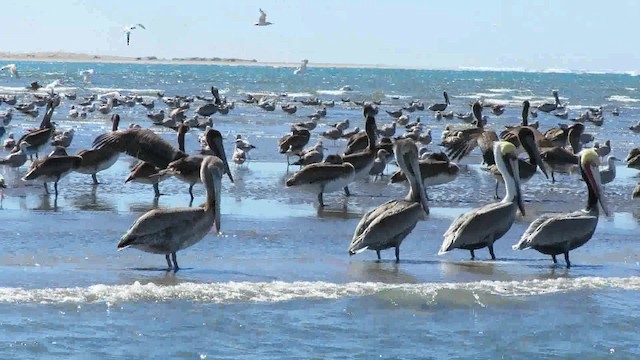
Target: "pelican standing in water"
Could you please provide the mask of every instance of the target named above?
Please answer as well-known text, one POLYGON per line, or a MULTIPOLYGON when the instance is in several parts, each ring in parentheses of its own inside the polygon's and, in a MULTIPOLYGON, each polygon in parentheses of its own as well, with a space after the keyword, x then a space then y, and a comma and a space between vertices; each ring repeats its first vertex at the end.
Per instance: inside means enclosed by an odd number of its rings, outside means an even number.
POLYGON ((532 222, 517 244, 513 245, 513 250, 522 250, 532 248, 544 254, 551 255, 553 262, 557 263, 556 255, 564 254, 567 268, 570 268, 569 251, 578 248, 590 240, 597 226, 599 215, 598 202, 607 217, 609 214, 601 188, 601 182, 599 168, 600 161, 597 152, 592 149, 585 149, 580 153, 579 164, 581 175, 587 186, 588 194, 588 200, 586 209, 564 214, 544 214, 532 222))
POLYGON ((297 172, 285 182, 287 187, 298 187, 308 192, 317 193, 317 197, 320 207, 324 207, 323 194, 336 191, 347 188, 348 184, 354 180, 355 172, 355 168, 351 163, 343 162, 342 157, 335 155, 329 155, 325 161, 321 163, 316 163, 304 166, 301 170, 297 172))
POLYGON ((456 248, 468 250, 471 252, 471 260, 475 259, 474 250, 488 247, 492 260, 496 259, 493 247, 493 243, 507 232, 515 221, 516 211, 520 208, 521 215, 525 214, 520 187, 519 168, 518 170, 516 147, 511 143, 503 140, 494 142, 493 151, 497 167, 505 181, 506 189, 506 194, 502 201, 496 203, 492 203, 470 211, 461 215, 453 222, 445 233, 443 243, 438 254, 443 254, 456 248))
POLYGON ((356 228, 348 251, 350 256, 368 249, 376 251, 378 260, 380 260, 380 251, 386 249, 395 247, 396 262, 399 262, 399 252, 400 244, 415 227, 418 221, 425 219, 429 212, 418 161, 418 150, 414 142, 408 139, 402 139, 395 142, 394 149, 396 160, 399 166, 409 179, 410 189, 406 197, 401 200, 391 200, 368 212, 363 216, 356 228))
POLYGON ((200 207, 186 207, 170 209, 154 209, 141 216, 124 235, 120 240, 117 246, 118 250, 131 247, 147 252, 158 254, 165 254, 168 269, 179 270, 175 252, 189 247, 200 241, 210 230, 213 225, 220 231, 221 180, 228 166, 222 142, 222 135, 216 130, 210 129, 207 134, 207 141, 211 149, 221 156, 207 156, 202 162, 200 170, 201 181, 205 185, 207 201, 200 207))

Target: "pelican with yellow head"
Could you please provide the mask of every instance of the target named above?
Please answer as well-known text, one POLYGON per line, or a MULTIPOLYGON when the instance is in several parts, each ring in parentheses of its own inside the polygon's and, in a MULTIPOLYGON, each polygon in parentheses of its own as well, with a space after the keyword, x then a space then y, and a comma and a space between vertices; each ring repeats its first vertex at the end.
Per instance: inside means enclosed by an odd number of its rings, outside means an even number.
POLYGON ((599 169, 600 161, 597 152, 592 149, 585 149, 579 155, 579 165, 581 175, 587 186, 588 196, 586 209, 564 214, 545 214, 533 221, 523 235, 518 243, 513 246, 514 250, 534 249, 544 254, 551 255, 554 263, 558 263, 555 255, 564 254, 567 269, 571 266, 569 258, 569 252, 583 245, 590 240, 597 226, 600 207, 608 217, 609 213, 605 197, 602 191, 599 169))
POLYGON ((519 167, 518 169, 516 148, 512 143, 505 141, 495 141, 493 148, 493 152, 498 169, 505 181, 506 189, 506 195, 500 202, 488 204, 470 211, 461 215, 453 222, 445 233, 443 243, 438 254, 443 254, 457 248, 471 251, 471 260, 475 259, 474 250, 488 247, 492 260, 496 259, 492 245, 507 232, 515 221, 517 209, 524 215, 525 213, 520 186, 519 167))

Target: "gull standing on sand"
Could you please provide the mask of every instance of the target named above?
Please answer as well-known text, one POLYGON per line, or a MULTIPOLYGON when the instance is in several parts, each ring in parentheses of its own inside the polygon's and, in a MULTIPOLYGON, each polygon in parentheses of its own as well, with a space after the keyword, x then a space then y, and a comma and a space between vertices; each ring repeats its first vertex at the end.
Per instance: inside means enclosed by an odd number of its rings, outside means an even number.
POLYGON ((259 26, 266 26, 274 24, 266 21, 266 18, 267 14, 261 9, 259 9, 261 15, 260 16, 257 23, 254 25, 259 26))
POLYGON ((137 28, 146 29, 144 25, 138 23, 138 24, 131 25, 127 26, 124 28, 124 32, 126 35, 127 42, 127 46, 129 45, 130 41, 130 37, 131 31, 137 28))
POLYGON ((6 65, 1 68, 0 67, 0 71, 9 70, 10 73, 12 77, 20 78, 19 77, 19 75, 17 71, 17 68, 16 64, 10 64, 6 65))

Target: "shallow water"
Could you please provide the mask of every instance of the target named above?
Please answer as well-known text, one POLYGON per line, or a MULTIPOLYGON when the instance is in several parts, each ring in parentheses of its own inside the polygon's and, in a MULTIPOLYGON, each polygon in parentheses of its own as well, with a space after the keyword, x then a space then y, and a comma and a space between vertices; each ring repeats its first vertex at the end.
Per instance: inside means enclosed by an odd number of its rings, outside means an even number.
MULTIPOLYGON (((325 195, 326 209, 317 208, 314 195, 285 188, 284 181, 293 173, 274 145, 291 124, 316 110, 312 107, 300 107, 295 117, 238 103, 228 116, 214 115, 215 126, 226 135, 225 146, 230 157, 235 132, 246 134, 256 147, 247 166, 232 168, 235 183, 223 179, 222 234, 208 234, 201 242, 179 253, 180 272, 165 272, 165 258, 131 249, 116 251, 116 242, 139 215, 154 207, 188 206, 187 186, 172 178, 159 185, 165 195, 155 202, 150 186, 122 183, 133 160, 123 154, 114 167, 98 175, 102 184, 94 188, 89 175, 73 174, 61 181, 59 198, 44 194, 40 184, 24 184, 18 179, 25 171, 0 170, 9 184, 0 214, 4 225, 0 258, 0 358, 273 358, 480 358, 633 358, 640 353, 637 338, 640 272, 637 238, 640 228, 640 209, 629 197, 639 172, 619 166, 617 179, 604 187, 613 216, 601 218, 593 240, 570 254, 574 266, 568 270, 535 251, 514 252, 511 248, 532 220, 542 213, 570 211, 581 208, 586 200, 584 183, 569 175, 560 175, 554 184, 538 174, 522 187, 527 212, 495 246, 499 261, 489 261, 486 249, 477 251, 478 261, 469 261, 466 250, 436 256, 444 232, 457 215, 493 200, 494 180, 480 168, 478 155, 470 157, 456 181, 429 190, 431 212, 428 220, 419 223, 401 246, 401 264, 394 264, 392 251, 383 252, 383 261, 377 263, 373 251, 349 257, 346 252, 355 227, 363 213, 389 199, 404 196, 404 185, 388 185, 386 179, 354 183, 350 199, 339 193, 325 195)), ((637 78, 629 75, 549 74, 487 72, 344 69, 313 69, 304 77, 294 77, 291 70, 253 67, 20 63, 22 80, 2 78, 0 93, 25 94, 20 88, 31 78, 44 84, 63 77, 67 91, 106 93, 115 90, 153 96, 158 89, 170 94, 207 94, 207 88, 215 83, 231 100, 240 98, 245 91, 295 96, 314 95, 340 102, 328 110, 327 124, 347 118, 362 128, 360 108, 343 106, 339 97, 383 99, 383 109, 394 109, 411 98, 421 98, 427 104, 439 101, 442 87, 450 91, 454 111, 468 111, 467 102, 481 94, 510 105, 500 118, 489 117, 495 128, 518 122, 521 99, 548 100, 550 89, 557 87, 575 110, 607 103, 621 108, 621 117, 607 116, 603 127, 586 126, 599 142, 612 139, 613 154, 622 159, 638 137, 625 129, 639 118, 637 78), (84 87, 77 72, 88 67, 97 68, 93 83, 84 87), (336 90, 347 84, 356 90, 348 95, 336 90)), ((70 154, 90 146, 92 139, 109 128, 108 116, 95 113, 81 121, 66 118, 71 101, 65 101, 53 117, 59 128, 77 128, 70 154)), ((115 108, 124 121, 150 126, 143 107, 115 108)), ((19 133, 42 119, 27 119, 16 112, 8 130, 19 133)), ((432 129, 436 140, 444 126, 428 112, 416 112, 432 129)), ((540 113, 538 119, 544 129, 564 121, 540 113)), ((196 150, 198 130, 192 130, 187 139, 188 151, 196 150)), ((325 141, 331 152, 338 152, 345 143, 325 141)), ((197 184, 195 205, 204 200, 204 189, 197 184)), ((176 141, 172 130, 157 129, 170 141, 176 141)), ((380 114, 378 124, 390 122, 390 117, 380 114)), ((313 133, 312 143, 325 127, 321 125, 313 133)))

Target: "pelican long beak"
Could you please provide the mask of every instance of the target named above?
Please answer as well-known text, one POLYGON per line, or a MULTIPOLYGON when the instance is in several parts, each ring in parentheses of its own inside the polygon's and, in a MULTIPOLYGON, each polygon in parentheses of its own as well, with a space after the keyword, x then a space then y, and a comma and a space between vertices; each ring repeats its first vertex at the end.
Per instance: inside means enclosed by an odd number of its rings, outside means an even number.
POLYGON ((225 171, 231 181, 234 182, 229 166, 223 144, 222 139, 223 139, 222 134, 218 131, 214 129, 209 129, 206 135, 207 144, 208 144, 210 148, 215 154, 219 158, 223 161, 225 171))
POLYGON ((214 218, 214 222, 217 232, 221 232, 221 177, 219 178, 214 178, 214 192, 215 190, 214 199, 215 202, 214 207, 215 211, 214 218))
POLYGON ((527 152, 531 160, 535 161, 535 165, 537 165, 543 173, 548 180, 549 177, 546 168, 541 158, 540 152, 535 142, 534 138, 526 137, 523 146, 527 152))
POLYGON ((416 193, 411 194, 414 199, 417 197, 417 199, 420 203, 425 215, 429 215, 429 209, 423 182, 422 179, 419 163, 417 156, 412 156, 409 154, 405 154, 403 161, 408 165, 408 169, 411 174, 405 174, 413 184, 410 184, 411 188, 416 190, 416 193))
POLYGON ((521 185, 519 173, 519 169, 517 157, 509 160, 511 163, 513 171, 513 176, 516 187, 516 198, 517 204, 522 216, 525 216, 525 212, 522 194, 521 191, 521 185))
POLYGON ((600 175, 599 168, 597 164, 591 163, 588 167, 588 171, 586 171, 586 177, 590 184, 602 209, 606 216, 610 214, 607 203, 608 202, 606 197, 602 191, 600 175))

